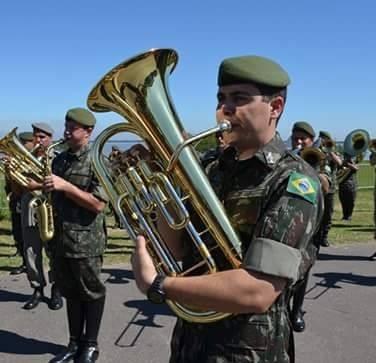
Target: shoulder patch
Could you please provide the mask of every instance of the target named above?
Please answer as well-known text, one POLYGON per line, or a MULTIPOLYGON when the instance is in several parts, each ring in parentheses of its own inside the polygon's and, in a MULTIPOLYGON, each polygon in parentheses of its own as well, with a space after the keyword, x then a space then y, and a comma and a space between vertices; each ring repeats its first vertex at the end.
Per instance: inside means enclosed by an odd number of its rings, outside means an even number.
POLYGON ((310 177, 300 173, 294 172, 290 175, 287 187, 287 192, 297 195, 314 204, 316 203, 316 198, 318 191, 319 183, 314 180, 310 177))

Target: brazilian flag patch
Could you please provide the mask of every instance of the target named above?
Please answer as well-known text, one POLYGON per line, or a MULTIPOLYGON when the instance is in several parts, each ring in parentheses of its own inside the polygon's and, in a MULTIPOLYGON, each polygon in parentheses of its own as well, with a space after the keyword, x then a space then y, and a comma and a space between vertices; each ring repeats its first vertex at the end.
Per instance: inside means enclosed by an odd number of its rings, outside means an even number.
POLYGON ((305 175, 295 172, 290 175, 287 188, 287 191, 293 194, 297 195, 314 204, 315 204, 318 190, 318 183, 311 178, 305 175))

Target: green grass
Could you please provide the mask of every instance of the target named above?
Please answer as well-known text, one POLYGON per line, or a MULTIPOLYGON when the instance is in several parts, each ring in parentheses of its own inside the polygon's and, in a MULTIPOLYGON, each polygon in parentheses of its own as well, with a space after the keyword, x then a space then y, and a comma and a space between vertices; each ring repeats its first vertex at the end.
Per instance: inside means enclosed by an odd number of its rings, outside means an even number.
MULTIPOLYGON (((130 256, 133 250, 133 243, 127 239, 125 231, 118 229, 108 228, 109 236, 107 244, 107 248, 104 257, 104 265, 111 265, 129 262, 130 256)), ((15 267, 21 265, 21 259, 19 256, 15 256, 16 250, 11 233, 11 223, 7 220, 0 220, 0 273, 10 271, 15 267)), ((113 226, 112 218, 109 218, 109 226, 113 226)), ((47 258, 45 258, 45 262, 47 265, 47 258)))

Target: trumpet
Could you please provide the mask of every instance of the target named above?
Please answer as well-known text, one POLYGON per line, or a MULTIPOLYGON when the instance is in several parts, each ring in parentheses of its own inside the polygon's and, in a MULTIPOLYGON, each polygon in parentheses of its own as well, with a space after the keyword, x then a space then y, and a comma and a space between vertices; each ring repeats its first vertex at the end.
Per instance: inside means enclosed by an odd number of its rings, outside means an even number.
POLYGON ((320 148, 312 146, 313 147, 307 147, 302 149, 300 153, 301 158, 304 160, 309 164, 315 169, 320 169, 322 168, 326 158, 325 152, 320 149, 320 148))
POLYGON ((322 139, 321 141, 320 148, 321 148, 323 152, 328 153, 333 152, 335 150, 336 144, 334 140, 330 139, 322 139))

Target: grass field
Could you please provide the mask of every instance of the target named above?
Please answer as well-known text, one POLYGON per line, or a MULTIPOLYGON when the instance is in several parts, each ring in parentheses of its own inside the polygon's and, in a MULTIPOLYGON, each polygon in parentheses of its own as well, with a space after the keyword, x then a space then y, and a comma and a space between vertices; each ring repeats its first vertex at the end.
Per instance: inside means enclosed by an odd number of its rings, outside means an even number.
MULTIPOLYGON (((360 169, 358 173, 358 185, 362 188, 358 191, 354 214, 351 223, 341 221, 341 207, 337 196, 335 202, 335 209, 332 228, 329 235, 329 241, 333 244, 345 244, 372 241, 374 232, 373 215, 374 202, 373 193, 374 168, 365 163, 360 169)), ((16 251, 11 233, 11 226, 9 220, 9 212, 7 209, 7 202, 5 198, 4 190, 0 179, 0 273, 8 271, 21 263, 20 256, 14 256, 16 251)), ((107 265, 128 262, 133 249, 132 243, 126 239, 126 234, 123 230, 108 228, 109 235, 107 249, 104 258, 104 263, 107 265)), ((109 218, 108 223, 109 227, 113 225, 113 219, 109 218)))

